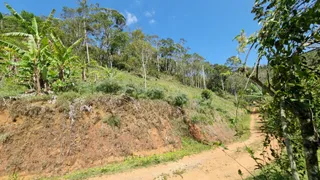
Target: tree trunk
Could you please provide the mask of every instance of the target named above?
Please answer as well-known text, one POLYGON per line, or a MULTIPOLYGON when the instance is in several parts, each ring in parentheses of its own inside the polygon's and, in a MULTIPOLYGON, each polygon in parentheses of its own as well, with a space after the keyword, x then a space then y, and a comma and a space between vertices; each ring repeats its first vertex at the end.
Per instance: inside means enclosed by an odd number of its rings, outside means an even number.
POLYGON ((280 106, 281 124, 283 132, 283 136, 285 139, 285 144, 288 156, 290 162, 290 166, 292 175, 292 179, 295 180, 300 180, 299 175, 297 171, 297 168, 296 163, 294 159, 293 151, 291 143, 291 141, 288 135, 287 130, 286 114, 284 109, 284 102, 281 102, 280 106))
POLYGON ((143 74, 144 78, 144 88, 147 89, 147 85, 146 78, 147 78, 146 67, 144 53, 142 50, 142 64, 143 72, 144 76, 143 74))
POLYGON ((204 89, 207 89, 206 84, 206 80, 204 68, 204 65, 202 65, 202 71, 203 79, 203 83, 204 89))
POLYGON ((59 79, 62 81, 64 81, 64 68, 60 68, 59 73, 59 79))
POLYGON ((311 180, 318 180, 320 179, 318 159, 317 151, 318 149, 318 138, 316 134, 313 122, 313 119, 309 109, 303 108, 299 111, 300 116, 299 117, 301 133, 302 137, 306 164, 308 179, 311 180))
POLYGON ((40 72, 38 68, 39 67, 35 67, 34 72, 34 77, 35 83, 34 81, 37 95, 40 95, 41 91, 40 76, 40 72))
MULTIPOLYGON (((86 27, 86 20, 84 20, 84 38, 86 49, 86 55, 87 61, 85 63, 86 67, 84 68, 87 68, 87 64, 91 63, 90 62, 90 57, 88 43, 88 39, 86 27)), ((82 77, 83 81, 86 81, 86 71, 88 70, 84 69, 83 68, 82 77)))
POLYGON ((222 90, 225 91, 225 89, 224 82, 222 78, 220 78, 222 87, 222 90))
POLYGON ((157 68, 159 73, 160 71, 160 61, 159 63, 160 59, 159 55, 157 55, 157 68))
POLYGON ((83 67, 82 70, 82 79, 85 83, 87 78, 86 75, 86 67, 83 67))
POLYGON ((84 37, 86 49, 87 62, 89 65, 90 61, 90 57, 88 43, 88 39, 86 27, 86 21, 84 21, 84 37))

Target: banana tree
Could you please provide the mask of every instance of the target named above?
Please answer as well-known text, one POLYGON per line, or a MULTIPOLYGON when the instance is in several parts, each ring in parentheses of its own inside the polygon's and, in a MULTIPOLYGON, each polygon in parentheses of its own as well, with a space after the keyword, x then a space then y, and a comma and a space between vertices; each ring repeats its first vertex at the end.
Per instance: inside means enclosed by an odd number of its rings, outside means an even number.
MULTIPOLYGON (((45 74, 48 68, 49 62, 47 62, 48 59, 49 40, 47 36, 46 37, 47 33, 50 28, 51 21, 52 21, 55 10, 53 10, 45 22, 43 23, 42 28, 39 28, 37 20, 35 17, 31 20, 31 25, 27 26, 26 32, 29 33, 21 32, 14 32, 1 34, 0 45, 12 49, 21 54, 22 58, 21 64, 26 72, 25 73, 29 80, 33 82, 33 88, 36 90, 37 94, 41 94, 41 82, 43 79, 41 74, 45 74), (22 44, 17 45, 6 40, 2 40, 5 38, 15 38, 22 39, 22 44)), ((22 23, 26 24, 30 24, 9 5, 7 3, 6 6, 13 16, 15 16, 22 23)))
POLYGON ((17 68, 18 64, 17 59, 17 53, 13 50, 9 48, 5 47, 2 47, 0 50, 0 66, 1 71, 0 75, 6 75, 10 76, 11 74, 16 75, 17 73, 17 68))
POLYGON ((79 58, 78 57, 78 56, 73 55, 72 50, 82 42, 82 39, 80 39, 73 43, 70 47, 66 47, 59 37, 58 39, 54 34, 51 34, 51 41, 53 45, 53 52, 51 57, 53 65, 54 65, 58 68, 59 72, 59 78, 63 83, 65 80, 65 71, 68 70, 70 71, 71 66, 73 61, 79 58))

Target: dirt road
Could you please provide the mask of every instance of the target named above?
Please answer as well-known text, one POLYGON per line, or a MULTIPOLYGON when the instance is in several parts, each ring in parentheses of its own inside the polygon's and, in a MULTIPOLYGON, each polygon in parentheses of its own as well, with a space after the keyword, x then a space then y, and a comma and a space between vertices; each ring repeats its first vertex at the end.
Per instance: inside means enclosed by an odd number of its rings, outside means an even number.
MULTIPOLYGON (((255 163, 246 151, 245 146, 251 147, 262 143, 263 137, 255 128, 255 123, 258 118, 258 114, 252 114, 250 127, 251 135, 249 139, 244 142, 237 142, 227 145, 227 150, 220 147, 213 150, 184 158, 176 162, 172 162, 151 167, 133 170, 129 172, 92 178, 92 180, 98 180, 102 179, 111 180, 152 180, 156 179, 189 180, 195 180, 199 179, 204 180, 236 180, 241 178, 238 174, 239 168, 243 173, 243 177, 247 177, 251 175, 247 171, 253 172, 255 167, 255 163)), ((258 149, 257 153, 259 153, 258 149)))

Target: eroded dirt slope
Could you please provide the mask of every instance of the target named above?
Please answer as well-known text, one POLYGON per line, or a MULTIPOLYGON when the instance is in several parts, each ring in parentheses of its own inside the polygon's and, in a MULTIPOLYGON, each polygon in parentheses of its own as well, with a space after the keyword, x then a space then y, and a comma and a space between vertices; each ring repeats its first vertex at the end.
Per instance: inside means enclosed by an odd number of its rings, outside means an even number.
POLYGON ((231 141, 234 133, 226 124, 220 121, 210 128, 204 129, 194 126, 196 130, 191 128, 190 121, 184 111, 179 108, 174 107, 163 101, 140 100, 136 100, 126 97, 98 96, 100 97, 84 100, 78 100, 66 105, 51 104, 47 101, 36 101, 14 100, 1 107, 0 112, 0 178, 15 172, 21 176, 60 175, 76 170, 105 165, 110 162, 119 161, 128 156, 157 154, 166 152, 181 148, 181 135, 179 131, 193 135, 199 134, 208 139, 223 141, 231 141))
MULTIPOLYGON (((179 161, 155 166, 147 168, 139 169, 128 172, 106 176, 92 178, 91 180, 105 179, 110 180, 151 180, 155 179, 162 180, 162 179, 193 180, 199 179, 204 180, 213 180, 217 179, 224 180, 233 180, 242 179, 238 173, 239 168, 243 173, 243 178, 247 177, 254 171, 256 163, 245 150, 246 146, 252 147, 263 142, 263 135, 256 130, 255 123, 259 118, 258 114, 251 114, 251 123, 250 127, 251 135, 249 139, 244 142, 238 142, 229 144, 226 149, 220 147, 211 151, 206 152, 188 157, 186 157, 179 161)), ((259 149, 256 154, 258 155, 261 153, 262 149, 259 149)))

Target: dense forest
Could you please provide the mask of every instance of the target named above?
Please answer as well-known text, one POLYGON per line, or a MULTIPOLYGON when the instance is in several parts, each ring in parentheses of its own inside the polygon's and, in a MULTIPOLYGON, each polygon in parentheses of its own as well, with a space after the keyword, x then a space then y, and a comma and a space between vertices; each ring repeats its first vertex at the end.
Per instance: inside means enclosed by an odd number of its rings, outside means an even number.
MULTIPOLYGON (((210 99, 213 93, 232 102, 237 106, 235 119, 229 118, 236 127, 238 108, 247 108, 253 105, 258 105, 262 117, 261 130, 265 135, 265 140, 263 144, 266 148, 271 148, 272 162, 255 157, 253 149, 246 148, 261 171, 259 175, 252 177, 256 179, 301 179, 318 180, 320 176, 319 168, 318 151, 320 142, 319 137, 320 94, 319 80, 320 4, 320 0, 255 0, 252 10, 255 19, 260 25, 260 30, 251 35, 247 35, 243 29, 234 39, 239 44, 236 48, 238 53, 225 60, 225 64, 212 64, 198 53, 190 53, 190 48, 186 46, 187 40, 182 38, 178 41, 165 37, 160 37, 155 34, 145 34, 141 28, 130 31, 126 29, 126 18, 118 11, 95 4, 91 4, 84 0, 79 0, 76 8, 64 7, 60 16, 56 16, 54 9, 47 17, 37 16, 27 11, 17 12, 8 4, 4 4, 11 13, 0 15, 0 81, 2 88, 11 87, 10 91, 22 89, 23 93, 46 94, 58 94, 62 92, 77 91, 85 84, 95 86, 95 90, 112 93, 120 88, 114 77, 119 72, 126 72, 143 79, 142 88, 149 93, 150 99, 163 99, 162 91, 158 89, 149 90, 150 78, 154 81, 174 79, 191 88, 203 89, 199 103, 205 104, 204 99, 210 99), (258 57, 253 67, 247 65, 249 55, 254 50, 258 51, 258 57), (280 154, 270 146, 270 142, 276 139, 281 148, 280 154), (261 63, 265 60, 266 64, 261 63)), ((188 98, 184 95, 176 97, 174 105, 181 107, 186 104, 188 98)), ((131 93, 137 89, 128 83, 124 92, 138 99, 139 95, 131 93)), ((5 93, 0 95, 4 99, 17 94, 5 93)), ((206 114, 207 110, 201 113, 206 114)))

